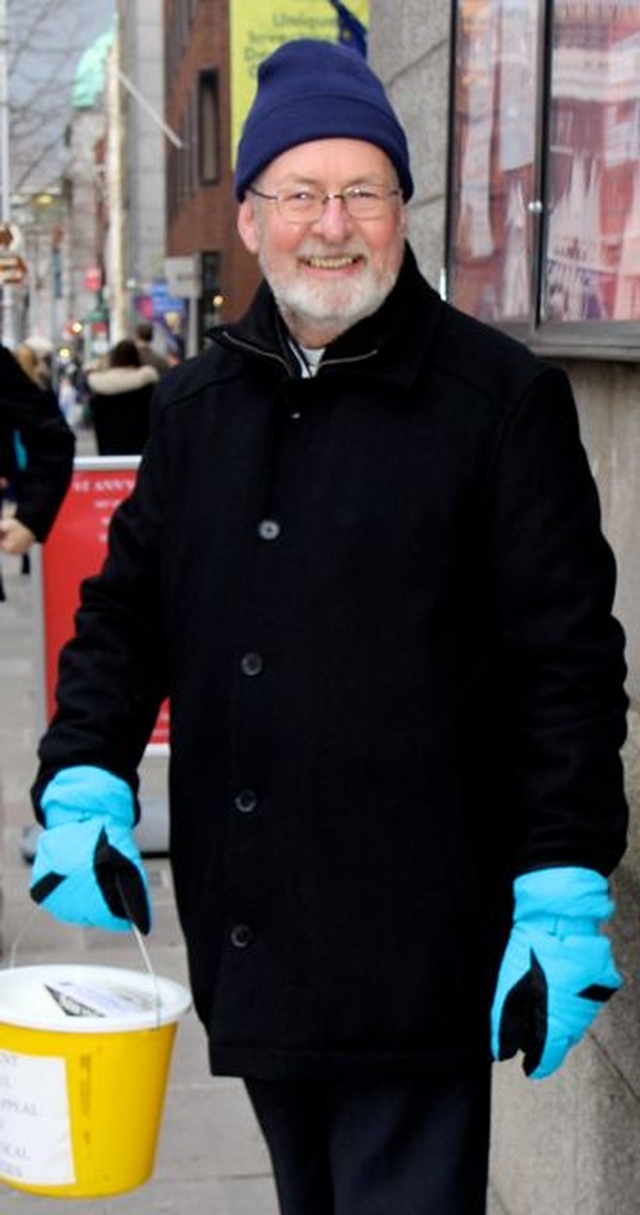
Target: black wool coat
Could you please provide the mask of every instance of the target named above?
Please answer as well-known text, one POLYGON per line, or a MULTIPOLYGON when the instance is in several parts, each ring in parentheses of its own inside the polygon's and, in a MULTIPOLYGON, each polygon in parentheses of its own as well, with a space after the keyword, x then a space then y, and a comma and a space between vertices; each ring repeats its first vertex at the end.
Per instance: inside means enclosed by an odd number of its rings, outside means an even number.
POLYGON ((105 570, 85 585, 76 638, 62 654, 57 717, 42 742, 39 788, 60 765, 98 763, 131 782, 162 695, 171 697, 171 856, 196 1005, 208 1033, 214 1071, 255 1076, 413 1076, 487 1057, 492 987, 511 921, 513 876, 534 867, 570 864, 610 871, 624 850, 626 816, 618 752, 624 736, 623 637, 611 613, 615 565, 599 526, 599 509, 566 376, 513 341, 451 309, 422 279, 409 250, 398 283, 380 311, 331 344, 314 379, 299 378, 266 286, 243 321, 216 333, 211 348, 165 377, 156 393, 151 434, 132 497, 116 512, 105 570))
MULTIPOLYGON (((0 344, 0 477, 9 482, 15 501, 15 515, 40 541, 44 541, 52 527, 71 480, 76 437, 62 415, 55 394, 34 384, 8 349, 0 344), (14 436, 18 432, 26 453, 26 468, 20 469, 17 465, 14 436)), ((4 598, 0 577, 0 599, 4 598)))
POLYGON ((93 423, 99 455, 137 455, 141 453, 148 437, 150 405, 153 389, 159 378, 157 370, 151 365, 136 366, 116 366, 89 372, 87 378, 89 393, 89 411, 93 423))

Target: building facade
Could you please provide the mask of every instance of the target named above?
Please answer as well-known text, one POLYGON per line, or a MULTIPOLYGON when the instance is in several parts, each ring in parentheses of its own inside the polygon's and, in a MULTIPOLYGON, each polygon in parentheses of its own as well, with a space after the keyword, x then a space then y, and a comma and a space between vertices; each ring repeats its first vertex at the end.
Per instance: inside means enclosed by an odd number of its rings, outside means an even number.
MULTIPOLYGON (((109 335, 108 316, 103 295, 106 277, 105 254, 105 233, 107 229, 107 173, 105 161, 105 123, 104 96, 108 57, 113 41, 113 33, 105 33, 90 46, 79 62, 71 98, 71 115, 66 134, 68 154, 62 178, 62 195, 65 207, 64 226, 64 304, 67 324, 83 325, 85 358, 103 356, 108 349, 109 335)), ((60 333, 51 333, 52 340, 59 338, 60 333)))
POLYGON ((164 53, 163 0, 120 0, 118 8, 119 54, 117 68, 122 146, 121 151, 122 181, 121 200, 122 250, 125 329, 130 332, 138 320, 150 320, 160 329, 159 344, 163 344, 165 324, 164 314, 154 315, 154 303, 162 294, 156 289, 164 278, 166 219, 165 177, 167 138, 162 125, 164 118, 164 53))
POLYGON ((166 119, 181 138, 182 147, 169 146, 167 158, 167 253, 169 257, 195 257, 199 260, 201 293, 198 321, 198 341, 210 326, 239 316, 249 303, 259 278, 255 262, 244 249, 236 232, 236 206, 233 190, 230 107, 230 81, 228 0, 164 0, 165 30, 166 119))

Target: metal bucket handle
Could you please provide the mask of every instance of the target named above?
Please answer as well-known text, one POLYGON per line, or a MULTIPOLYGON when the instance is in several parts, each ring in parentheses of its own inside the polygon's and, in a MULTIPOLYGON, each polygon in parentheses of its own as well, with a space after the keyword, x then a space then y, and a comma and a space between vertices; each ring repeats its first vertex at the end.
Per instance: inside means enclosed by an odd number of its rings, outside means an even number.
MULTIPOLYGON (((153 986, 156 1020, 156 1029, 161 1027, 161 1013, 162 1001, 158 981, 142 934, 130 916, 131 930, 137 943, 145 968, 151 979, 153 986)), ((25 922, 15 937, 9 951, 8 969, 15 968, 17 957, 18 947, 23 939, 27 934, 35 917, 43 908, 41 904, 34 903, 30 913, 25 922)), ((116 882, 118 886, 118 891, 125 910, 129 914, 129 909, 125 892, 118 876, 116 875, 116 882)))

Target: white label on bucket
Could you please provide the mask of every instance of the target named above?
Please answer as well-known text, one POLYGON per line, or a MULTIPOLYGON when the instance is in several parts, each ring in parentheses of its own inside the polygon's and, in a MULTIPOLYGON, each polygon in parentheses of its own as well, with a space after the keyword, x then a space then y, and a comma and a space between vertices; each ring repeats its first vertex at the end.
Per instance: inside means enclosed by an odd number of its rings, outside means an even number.
POLYGON ((28 1185, 58 1185, 73 1184, 75 1180, 65 1062, 64 1058, 32 1056, 0 1049, 0 1178, 28 1185))
POLYGON ((104 1017, 140 1013, 154 1007, 154 997, 148 993, 121 988, 103 989, 69 980, 63 980, 45 985, 46 989, 67 1016, 93 1016, 104 1017))

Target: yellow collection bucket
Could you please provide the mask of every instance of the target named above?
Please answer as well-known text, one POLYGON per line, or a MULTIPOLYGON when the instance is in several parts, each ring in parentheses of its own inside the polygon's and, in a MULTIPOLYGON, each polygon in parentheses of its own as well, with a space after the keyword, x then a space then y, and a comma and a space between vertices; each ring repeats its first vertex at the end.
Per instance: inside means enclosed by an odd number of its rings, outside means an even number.
POLYGON ((64 1197, 106 1196, 127 1191, 143 1184, 152 1173, 177 1022, 191 1005, 188 990, 170 979, 123 969, 80 965, 44 965, 11 968, 0 972, 0 1180, 13 1187, 36 1194, 64 1197))

